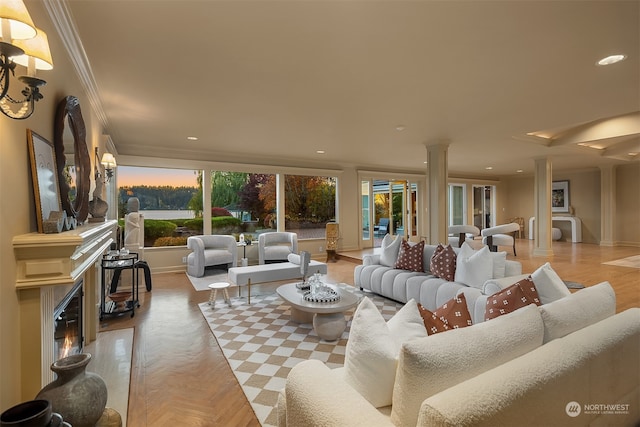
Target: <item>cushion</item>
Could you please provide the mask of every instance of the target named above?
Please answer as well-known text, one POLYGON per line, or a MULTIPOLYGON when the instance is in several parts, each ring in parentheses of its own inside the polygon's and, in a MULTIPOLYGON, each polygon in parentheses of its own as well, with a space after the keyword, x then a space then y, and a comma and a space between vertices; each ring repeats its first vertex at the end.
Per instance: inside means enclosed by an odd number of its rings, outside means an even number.
POLYGON ((456 329, 473 325, 467 306, 465 294, 461 293, 444 304, 440 307, 436 309, 433 313, 425 308, 420 303, 418 306, 428 334, 431 335, 452 329, 456 329))
POLYGON ((531 274, 534 283, 543 305, 547 304, 571 294, 571 293, 556 272, 552 269, 551 264, 547 262, 531 274))
POLYGON ((400 236, 396 236, 394 239, 390 234, 386 234, 383 238, 381 244, 380 264, 384 266, 391 267, 395 265, 398 255, 398 253, 402 240, 400 236))
POLYGON ((469 245, 465 242, 458 253, 457 257, 455 275, 455 281, 475 288, 482 289, 482 287, 487 280, 492 279, 493 273, 493 258, 489 250, 488 246, 483 246, 480 250, 476 251, 469 245))
MULTIPOLYGON (((444 390, 533 350, 542 344, 543 332, 542 320, 537 307, 532 305, 488 322, 483 322, 464 328, 457 329, 406 342, 402 347, 398 362, 399 367, 394 388, 391 421, 395 426, 416 426, 421 404, 424 400, 444 390)), ((459 404, 465 405, 464 396, 460 395, 459 404)))
POLYGON ((291 253, 287 256, 287 260, 292 263, 295 264, 300 265, 301 261, 301 259, 300 255, 292 253, 291 253))
POLYGON ((539 306, 540 302, 535 286, 530 276, 488 297, 485 312, 485 321, 489 320, 514 311, 533 303, 539 306))
POLYGON ((507 253, 503 251, 501 252, 490 252, 492 257, 493 263, 493 279, 501 278, 505 277, 506 267, 507 253))
POLYGON ((395 268, 416 272, 424 272, 423 265, 424 240, 411 246, 404 238, 402 240, 397 260, 395 264, 395 268))
POLYGON ((602 283, 582 289, 563 298, 539 307, 544 324, 544 342, 563 337, 571 333, 612 316, 616 313, 616 298, 615 293, 609 282, 602 283))
POLYGON ((427 333, 416 303, 413 299, 408 302, 387 322, 374 304, 369 298, 365 297, 354 313, 345 352, 344 375, 345 381, 376 407, 383 407, 391 404, 396 371, 398 354, 403 343, 414 338, 426 337, 427 333))
POLYGON ((431 273, 437 277, 442 278, 448 281, 454 281, 457 256, 454 250, 450 245, 444 246, 440 243, 435 250, 433 255, 430 260, 430 265, 429 269, 431 273))

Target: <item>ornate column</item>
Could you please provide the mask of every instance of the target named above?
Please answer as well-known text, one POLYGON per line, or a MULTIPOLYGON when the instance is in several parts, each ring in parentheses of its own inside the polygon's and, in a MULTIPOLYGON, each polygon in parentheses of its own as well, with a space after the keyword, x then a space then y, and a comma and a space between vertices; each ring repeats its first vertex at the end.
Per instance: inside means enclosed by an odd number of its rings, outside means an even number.
POLYGON ((549 256, 553 255, 552 244, 551 192, 552 184, 552 166, 550 158, 541 158, 535 159, 534 198, 535 221, 534 236, 534 256, 549 256))
POLYGON ((600 246, 615 246, 614 234, 615 226, 616 194, 616 189, 615 166, 610 165, 600 166, 601 176, 601 227, 600 246))
POLYGON ((427 234, 428 244, 447 243, 447 211, 448 205, 447 201, 448 171, 448 143, 437 143, 439 144, 426 145, 428 162, 427 167, 427 187, 428 191, 427 204, 427 209, 428 225, 427 234))

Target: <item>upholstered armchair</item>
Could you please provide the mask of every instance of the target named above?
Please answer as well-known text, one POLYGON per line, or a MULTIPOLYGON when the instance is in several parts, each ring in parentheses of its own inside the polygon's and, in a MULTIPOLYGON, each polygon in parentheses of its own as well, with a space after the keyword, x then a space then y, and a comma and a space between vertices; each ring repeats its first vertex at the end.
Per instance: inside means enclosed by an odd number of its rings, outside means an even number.
POLYGON ((449 244, 453 246, 461 247, 465 241, 473 241, 474 237, 480 236, 480 230, 478 227, 471 225, 453 225, 448 227, 448 233, 449 235, 448 240, 449 244))
POLYGON ((518 223, 509 223, 483 229, 481 235, 483 236, 482 243, 488 245, 491 252, 496 252, 498 246, 512 246, 514 255, 517 257, 515 245, 515 233, 521 229, 518 223))
POLYGON ((298 254, 297 234, 290 232, 269 232, 260 234, 258 238, 258 242, 259 264, 264 264, 278 262, 286 262, 289 254, 298 254))
POLYGON ((187 272, 190 276, 199 277, 204 276, 205 266, 225 265, 227 268, 236 266, 238 257, 237 252, 237 246, 235 238, 230 235, 200 235, 198 236, 192 236, 187 239, 187 247, 193 251, 187 258, 187 272))

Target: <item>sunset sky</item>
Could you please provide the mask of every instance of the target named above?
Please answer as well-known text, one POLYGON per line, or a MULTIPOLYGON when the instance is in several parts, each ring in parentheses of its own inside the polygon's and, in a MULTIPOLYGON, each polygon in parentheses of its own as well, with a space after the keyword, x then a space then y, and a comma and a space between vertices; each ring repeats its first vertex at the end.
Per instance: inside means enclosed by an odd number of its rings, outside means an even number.
POLYGON ((174 169, 165 169, 141 167, 119 166, 117 170, 117 183, 119 187, 138 185, 159 186, 170 186, 179 187, 184 186, 197 187, 196 175, 194 170, 174 169))

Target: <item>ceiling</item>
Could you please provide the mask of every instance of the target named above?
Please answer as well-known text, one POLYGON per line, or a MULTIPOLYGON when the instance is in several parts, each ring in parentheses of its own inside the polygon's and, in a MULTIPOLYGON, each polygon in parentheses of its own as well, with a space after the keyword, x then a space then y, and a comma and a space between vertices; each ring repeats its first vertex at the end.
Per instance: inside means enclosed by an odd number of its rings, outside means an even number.
POLYGON ((104 126, 120 155, 330 168, 353 166, 363 169, 416 172, 424 171, 428 144, 449 143, 449 170, 452 175, 486 177, 533 173, 534 158, 550 156, 555 171, 640 161, 640 140, 640 1, 360 1, 68 0, 63 2, 84 48, 104 126), (627 54, 626 60, 609 66, 597 66, 595 61, 612 54, 627 54), (624 116, 612 124, 603 119, 624 116), (598 149, 577 144, 586 142, 598 149))

